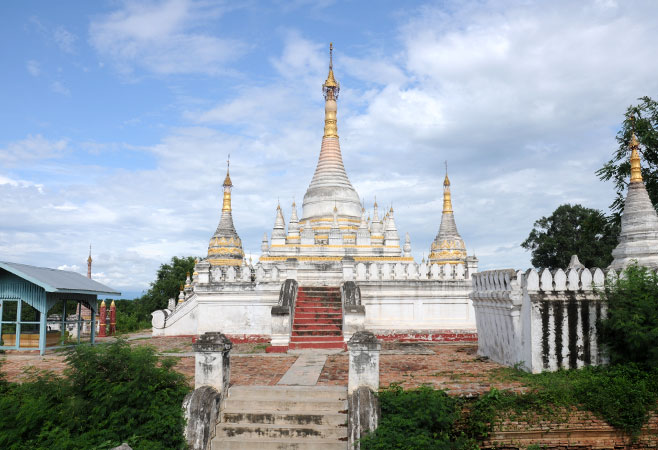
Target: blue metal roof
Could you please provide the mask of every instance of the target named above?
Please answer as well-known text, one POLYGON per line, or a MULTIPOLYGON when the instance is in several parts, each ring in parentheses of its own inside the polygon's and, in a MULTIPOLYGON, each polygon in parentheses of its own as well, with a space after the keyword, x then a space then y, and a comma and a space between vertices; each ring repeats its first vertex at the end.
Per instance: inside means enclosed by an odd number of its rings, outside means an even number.
POLYGON ((30 282, 42 287, 46 292, 67 293, 95 294, 120 295, 120 293, 109 287, 75 272, 33 266, 22 264, 7 262, 0 262, 0 268, 5 270, 30 282))

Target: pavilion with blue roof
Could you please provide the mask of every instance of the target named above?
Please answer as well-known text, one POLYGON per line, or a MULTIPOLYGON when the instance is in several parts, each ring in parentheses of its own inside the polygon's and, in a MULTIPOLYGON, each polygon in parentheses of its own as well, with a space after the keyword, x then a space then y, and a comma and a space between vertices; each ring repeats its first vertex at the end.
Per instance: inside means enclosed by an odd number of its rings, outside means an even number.
MULTIPOLYGON (((85 306, 91 310, 91 343, 95 342, 95 319, 98 295, 120 296, 120 292, 75 272, 33 266, 8 262, 0 262, 0 336, 2 340, 1 350, 38 350, 43 356, 47 346, 51 347, 52 343, 58 344, 65 333, 67 303, 74 302, 85 306), (49 311, 58 305, 62 308, 60 331, 48 331, 47 319, 49 311), (47 341, 51 336, 55 337, 54 342, 47 341)), ((80 335, 80 315, 78 314, 77 324, 78 340, 80 335)))

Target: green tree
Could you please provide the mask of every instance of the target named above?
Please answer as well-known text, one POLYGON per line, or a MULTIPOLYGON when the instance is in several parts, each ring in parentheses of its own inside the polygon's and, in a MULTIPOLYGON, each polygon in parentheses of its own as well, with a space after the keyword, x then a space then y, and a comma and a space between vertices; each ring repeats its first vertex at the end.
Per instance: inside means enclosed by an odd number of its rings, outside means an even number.
POLYGON ((150 324, 151 314, 155 310, 167 308, 168 298, 177 298, 180 291, 181 284, 185 282, 187 274, 193 272, 195 264, 195 257, 178 257, 174 256, 170 263, 166 263, 161 265, 157 273, 156 280, 152 282, 149 290, 141 297, 135 300, 135 308, 134 312, 138 323, 146 321, 150 324))
POLYGON ((653 367, 658 369, 658 314, 658 275, 644 267, 633 265, 626 269, 623 276, 613 284, 607 284, 602 294, 608 308, 607 317, 600 322, 599 332, 608 351, 612 363, 637 363, 653 367))
POLYGON ((614 182, 617 195, 610 207, 618 222, 623 208, 623 204, 630 174, 630 151, 629 147, 632 131, 635 130, 636 137, 641 145, 642 169, 642 174, 650 199, 655 206, 658 202, 658 102, 646 96, 639 99, 640 104, 629 106, 625 114, 625 118, 616 138, 619 144, 618 148, 615 152, 612 159, 596 172, 600 179, 606 181, 610 180, 614 182))
POLYGON ((11 450, 26 450, 43 449, 58 450, 109 449, 126 442, 133 448, 142 450, 181 449, 187 448, 183 434, 185 420, 181 406, 183 398, 190 389, 183 375, 173 370, 174 359, 158 357, 154 348, 146 346, 131 347, 126 341, 120 340, 113 344, 92 346, 80 345, 70 352, 66 359, 69 367, 62 378, 48 372, 31 372, 23 383, 6 383, 0 378, 0 448, 11 450))
POLYGON ((610 220, 599 210, 584 207, 580 205, 565 204, 560 206, 548 217, 543 217, 535 222, 533 229, 528 237, 520 246, 532 252, 532 257, 531 261, 534 267, 560 268, 566 268, 572 255, 576 254, 582 264, 588 267, 607 267, 612 261, 611 253, 617 244, 619 232, 619 225, 615 222, 610 220))

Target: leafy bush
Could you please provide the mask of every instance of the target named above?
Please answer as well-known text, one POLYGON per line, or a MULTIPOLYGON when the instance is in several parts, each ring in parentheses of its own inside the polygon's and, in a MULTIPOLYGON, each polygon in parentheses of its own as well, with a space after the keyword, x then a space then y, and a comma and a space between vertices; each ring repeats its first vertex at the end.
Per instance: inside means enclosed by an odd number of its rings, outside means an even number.
POLYGON ((643 267, 632 265, 625 270, 622 277, 614 283, 606 286, 602 294, 608 309, 607 318, 599 322, 599 328, 601 337, 610 357, 612 363, 624 363, 629 362, 643 364, 651 367, 658 368, 658 314, 658 275, 643 267))
POLYGON ((381 406, 382 416, 379 426, 375 432, 361 440, 361 450, 389 450, 394 449, 417 450, 450 450, 473 449, 477 448, 474 441, 455 434, 454 429, 455 422, 460 418, 460 412, 457 400, 450 397, 443 391, 426 387, 405 391, 398 385, 392 385, 389 389, 381 391, 379 395, 381 406))
POLYGON ((491 423, 504 412, 522 415, 526 419, 534 417, 551 417, 556 418, 561 409, 575 407, 592 412, 614 427, 630 434, 636 434, 647 421, 651 411, 656 409, 658 398, 658 369, 647 370, 641 366, 631 364, 610 366, 588 367, 577 370, 563 370, 538 374, 529 374, 521 371, 508 369, 512 378, 531 386, 531 391, 521 394, 492 391, 479 399, 473 407, 469 421, 474 437, 485 437, 488 430, 486 423, 489 418, 491 423))
POLYGON ((172 369, 174 361, 170 359, 159 360, 152 348, 143 346, 132 348, 123 340, 112 344, 95 346, 78 346, 67 355, 68 367, 64 377, 58 377, 48 372, 32 372, 27 382, 17 384, 0 382, 0 448, 15 450, 40 449, 108 449, 127 441, 134 449, 184 449, 185 445, 183 434, 184 418, 181 406, 184 395, 189 391, 183 376, 172 369))

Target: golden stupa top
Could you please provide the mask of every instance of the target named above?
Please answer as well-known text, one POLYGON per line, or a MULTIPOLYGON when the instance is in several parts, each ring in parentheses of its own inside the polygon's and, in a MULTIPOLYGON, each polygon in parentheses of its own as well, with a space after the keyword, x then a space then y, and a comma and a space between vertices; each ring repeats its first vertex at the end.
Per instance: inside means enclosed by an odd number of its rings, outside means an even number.
POLYGON ((443 184, 444 185, 443 204, 443 213, 453 213, 452 204, 451 202, 450 183, 447 172, 443 184))
POLYGON ((643 181, 641 173, 641 161, 638 150, 639 146, 639 143, 634 132, 633 131, 630 144, 631 152, 630 162, 631 164, 631 174, 630 183, 642 182, 643 181))
POLYGON ((225 187, 233 187, 232 182, 230 178, 229 172, 230 162, 230 156, 229 154, 229 158, 227 161, 227 171, 225 179, 223 185, 225 187))
POLYGON ((323 86, 323 88, 330 87, 336 87, 339 85, 337 81, 335 79, 333 71, 333 45, 334 44, 330 43, 330 56, 329 71, 328 76, 323 86))

